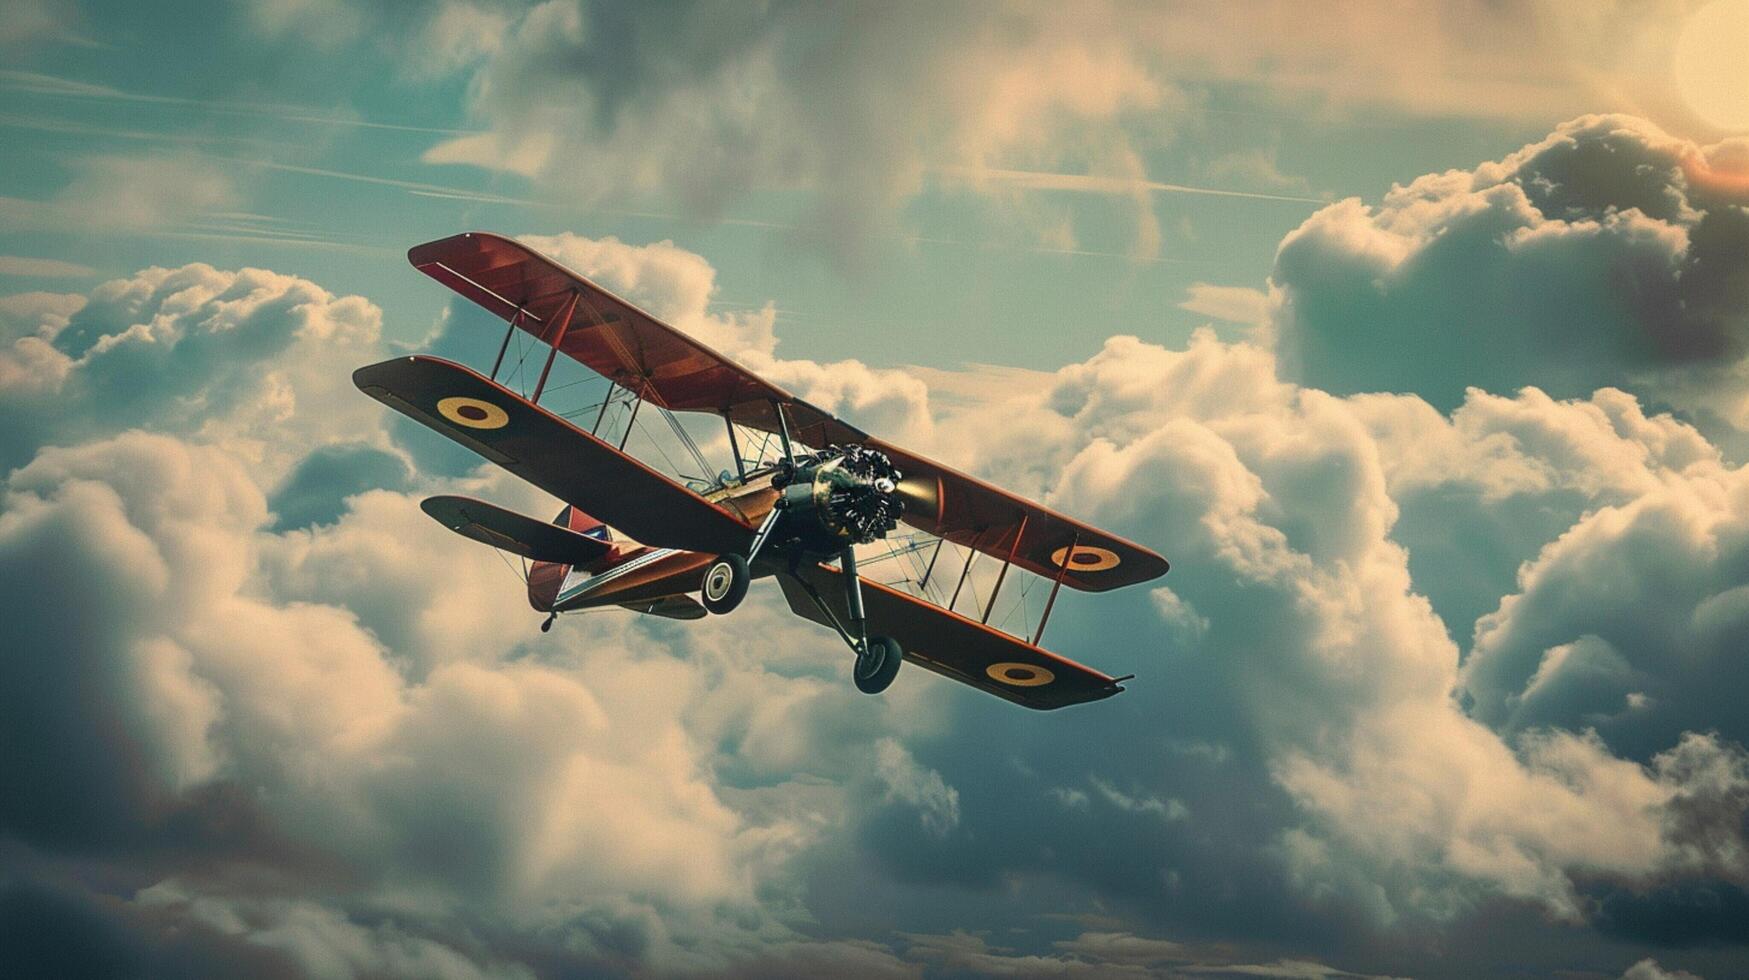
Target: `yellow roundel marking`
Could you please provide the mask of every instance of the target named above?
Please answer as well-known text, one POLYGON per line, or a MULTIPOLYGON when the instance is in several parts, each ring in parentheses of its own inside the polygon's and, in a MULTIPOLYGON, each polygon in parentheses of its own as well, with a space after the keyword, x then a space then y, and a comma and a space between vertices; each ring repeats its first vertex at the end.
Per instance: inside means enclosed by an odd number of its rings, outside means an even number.
POLYGON ((462 426, 478 429, 498 429, 508 424, 509 418, 506 412, 498 406, 480 399, 458 396, 441 399, 436 408, 444 418, 462 426))
POLYGON ((1093 546, 1079 545, 1074 547, 1073 552, 1067 547, 1059 548, 1051 554, 1051 561, 1060 567, 1067 561, 1070 571, 1083 572, 1103 571, 1118 566, 1121 559, 1116 553, 1107 549, 1093 546))
POLYGON ((1054 681, 1054 673, 1037 665, 1009 662, 991 664, 986 671, 991 678, 1001 683, 1017 687, 1030 687, 1046 685, 1054 681))

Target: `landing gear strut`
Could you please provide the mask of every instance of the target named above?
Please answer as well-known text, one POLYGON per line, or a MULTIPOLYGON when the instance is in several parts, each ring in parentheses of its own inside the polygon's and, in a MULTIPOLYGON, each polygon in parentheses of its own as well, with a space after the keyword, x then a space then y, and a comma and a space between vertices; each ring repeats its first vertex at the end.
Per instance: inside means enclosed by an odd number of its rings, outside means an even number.
POLYGON ((802 588, 856 656, 853 672, 853 679, 859 691, 869 694, 879 694, 890 686, 903 662, 903 651, 897 641, 887 636, 868 636, 859 578, 853 549, 848 547, 840 554, 849 622, 842 621, 810 582, 798 574, 794 563, 789 573, 802 588))
POLYGON ((546 633, 550 631, 557 617, 557 612, 551 612, 548 616, 542 623, 540 628, 542 633, 546 633))

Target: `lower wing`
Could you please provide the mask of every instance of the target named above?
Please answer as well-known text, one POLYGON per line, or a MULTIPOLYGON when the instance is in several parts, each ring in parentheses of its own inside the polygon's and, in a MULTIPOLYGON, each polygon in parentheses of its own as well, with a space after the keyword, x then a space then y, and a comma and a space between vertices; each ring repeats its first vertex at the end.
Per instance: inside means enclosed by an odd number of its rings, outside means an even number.
MULTIPOLYGON (((861 584, 870 635, 891 635, 905 651, 905 659, 932 671, 1029 708, 1047 710, 1111 697, 1123 691, 1116 679, 983 624, 865 578, 861 584)), ((777 576, 794 613, 822 625, 832 625, 813 600, 816 594, 842 622, 848 616, 840 571, 827 566, 811 565, 797 569, 797 575, 813 588, 813 596, 797 577, 777 576)))
POLYGON ((400 357, 356 370, 353 381, 365 393, 455 441, 531 483, 646 544, 708 553, 745 552, 755 530, 738 518, 612 446, 466 367, 431 356, 400 357))

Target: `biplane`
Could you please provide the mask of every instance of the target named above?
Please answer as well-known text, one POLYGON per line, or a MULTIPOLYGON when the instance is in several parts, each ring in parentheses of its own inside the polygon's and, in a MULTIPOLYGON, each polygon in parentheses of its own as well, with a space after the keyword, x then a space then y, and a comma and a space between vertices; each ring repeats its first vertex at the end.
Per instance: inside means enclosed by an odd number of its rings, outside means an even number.
POLYGON ((731 612, 756 580, 775 576, 792 612, 835 631, 853 654, 855 687, 870 694, 886 690, 905 661, 1030 708, 1051 709, 1117 695, 1122 681, 1041 648, 1044 628, 1061 587, 1097 593, 1154 579, 1169 569, 1161 555, 883 440, 803 400, 520 242, 488 233, 466 233, 410 249, 411 265, 509 324, 489 375, 432 355, 403 356, 356 370, 353 380, 363 392, 566 502, 556 519, 547 523, 474 499, 444 495, 424 501, 424 511, 453 531, 523 558, 528 599, 548 630, 559 613, 615 607, 681 620, 731 612), (640 406, 660 412, 704 464, 680 417, 722 425, 733 466, 712 478, 671 476, 626 450, 640 406), (1052 584, 1031 637, 999 630, 990 617, 1011 567, 1052 584), (541 403, 560 352, 607 385, 598 410, 560 413, 541 403), (901 550, 920 573, 892 585, 865 575, 870 550, 897 540, 900 524, 914 535, 901 550), (532 350, 546 349, 539 378, 527 396, 499 380, 513 336, 532 350), (955 610, 980 555, 1002 562, 986 600, 972 593, 972 616, 955 610), (966 555, 950 595, 938 564, 947 545, 966 555), (616 441, 608 409, 624 426, 616 441))

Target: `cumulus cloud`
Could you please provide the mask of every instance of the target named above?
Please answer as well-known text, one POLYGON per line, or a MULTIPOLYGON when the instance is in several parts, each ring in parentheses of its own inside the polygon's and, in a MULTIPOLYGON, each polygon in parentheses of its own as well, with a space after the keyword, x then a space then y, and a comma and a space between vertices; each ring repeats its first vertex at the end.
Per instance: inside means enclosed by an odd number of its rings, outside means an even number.
MULTIPOLYGON (((489 469, 431 469, 347 382, 349 367, 382 355, 374 305, 264 270, 150 269, 74 297, 42 293, 0 301, 10 365, 41 384, 6 389, 24 420, 0 513, 0 572, 34 586, 7 599, 0 720, 17 764, 0 771, 0 829, 29 885, 0 895, 0 907, 82 924, 127 963, 179 951, 298 973, 743 972, 752 975, 976 970, 1341 975, 1330 963, 1407 971, 1452 925, 1503 908, 1599 924, 1684 886, 1739 887, 1749 774, 1734 706, 1694 692, 1741 642, 1743 474, 1700 431, 1622 391, 1469 390, 1454 409, 1408 394, 1342 396, 1284 378, 1270 346, 1199 331, 1181 351, 1119 335, 1089 360, 1025 377, 969 371, 940 406, 914 373, 783 359, 770 311, 715 312, 713 267, 675 246, 555 236, 527 241, 830 409, 1172 555, 1170 586, 1061 601, 1049 644, 1137 682, 1110 703, 1040 717, 914 671, 878 700, 855 694, 837 643, 759 594, 731 619, 673 625, 614 613, 569 618, 541 642, 514 575, 488 550, 437 529, 416 507, 426 491, 472 492, 534 512, 554 503, 489 469), (1543 527, 1474 616, 1487 585, 1427 591, 1411 544, 1452 502, 1503 518, 1489 533, 1543 527), (1201 948, 1179 936, 1241 936, 1259 951, 1201 948)), ((453 310, 436 342, 455 343, 453 310)))
POLYGON ((145 879, 133 901, 287 953, 307 973, 424 975, 468 963, 427 932, 452 919, 517 930, 565 927, 582 956, 607 962, 621 955, 701 969, 750 955, 757 935, 780 942, 789 932, 756 903, 754 886, 812 833, 781 813, 756 820, 724 801, 711 776, 712 748, 731 724, 749 741, 784 719, 745 717, 763 690, 780 699, 855 698, 840 686, 777 678, 749 661, 745 681, 705 688, 706 673, 678 654, 652 660, 635 652, 623 622, 596 626, 587 658, 563 664, 506 661, 520 637, 533 638, 532 618, 507 631, 502 613, 522 607, 517 583, 485 552, 433 529, 407 498, 383 492, 361 501, 333 531, 268 534, 265 493, 229 451, 133 432, 69 449, 45 450, 9 479, 0 545, 9 580, 40 583, 10 607, 6 725, 13 750, 0 810, 8 834, 49 854, 103 848, 127 870, 190 846, 208 857, 272 867, 282 884, 253 890, 191 865, 170 885, 145 879), (320 904, 283 891, 289 882, 333 873, 347 881, 340 904, 320 904), (712 909, 741 908, 742 923, 718 935, 712 909), (711 700, 709 732, 688 716, 699 699, 711 700))
MULTIPOLYGON (((1488 892, 1524 897, 1565 918, 1583 916, 1582 886, 1597 876, 1648 885, 1671 873, 1742 874, 1735 846, 1710 847, 1713 833, 1676 830, 1685 799, 1709 783, 1674 760, 1690 752, 1734 773, 1743 753, 1733 739, 1677 739, 1688 728, 1715 726, 1732 709, 1716 704, 1661 732, 1644 766, 1620 758, 1581 727, 1511 740, 1458 707, 1459 649, 1410 576, 1407 552, 1391 538, 1399 513, 1391 487, 1406 485, 1421 453, 1441 451, 1416 439, 1384 439, 1383 408, 1413 403, 1402 419, 1428 413, 1466 435, 1446 434, 1460 451, 1442 458, 1482 482, 1585 479, 1637 498, 1663 485, 1645 474, 1651 460, 1737 481, 1693 431, 1666 417, 1647 418, 1627 396, 1606 393, 1594 404, 1557 403, 1538 392, 1492 402, 1476 394, 1467 417, 1446 418, 1417 400, 1344 399, 1279 381, 1267 352, 1247 344, 1223 344, 1204 330, 1179 352, 1120 337, 1089 362, 1063 369, 1045 392, 1013 398, 998 410, 1009 426, 1028 433, 1026 469, 1004 467, 1023 447, 986 441, 987 465, 1067 510, 1144 539, 1168 542, 1177 567, 1200 571, 1175 580, 1154 615, 1182 622, 1186 604, 1200 615, 1198 632, 1177 634, 1185 649, 1165 656, 1173 684, 1197 690, 1198 720, 1162 723, 1173 734, 1237 744, 1252 775, 1286 792, 1307 819, 1286 821, 1273 831, 1283 874, 1303 894, 1328 896, 1380 923, 1411 917, 1456 915, 1488 892)), ((1574 599, 1602 615, 1643 619, 1663 601, 1597 593, 1574 599)), ((1132 779, 1194 799, 1194 782, 1156 771, 1132 779)), ((1160 872, 1201 873, 1195 862, 1179 855, 1160 872)), ((981 812, 967 806, 967 832, 977 833, 981 812)), ((1136 700, 1158 698, 1137 682, 1136 700)))
POLYGON ((377 345, 382 311, 362 297, 336 297, 310 281, 257 269, 224 271, 199 263, 177 269, 151 268, 99 285, 86 299, 32 293, 7 299, 7 347, 0 350, 0 399, 13 422, 0 440, 0 461, 16 466, 38 445, 116 430, 118 418, 130 424, 201 432, 275 468, 285 467, 331 434, 368 433, 380 428, 351 391, 347 372, 377 345))
MULTIPOLYGON (((1280 303, 1273 327, 1287 373, 1307 384, 1335 392, 1411 391, 1448 410, 1460 403, 1467 385, 1503 393, 1531 383, 1557 396, 1583 395, 1604 385, 1627 385, 1669 397, 1708 379, 1721 388, 1749 347, 1749 213, 1740 183, 1723 175, 1739 171, 1737 142, 1704 147, 1671 137, 1642 119, 1588 115, 1496 163, 1424 176, 1391 190, 1376 208, 1350 198, 1318 212, 1281 243, 1272 279, 1280 303)), ((1726 390, 1708 408, 1739 424, 1749 419, 1726 390)))
MULTIPOLYGON (((796 193, 798 233, 840 261, 855 260, 876 236, 899 231, 902 206, 927 192, 969 190, 992 196, 1038 240, 1073 238, 1061 212, 1023 198, 1034 191, 1000 175, 1041 181, 1040 187, 1097 181, 1130 200, 1134 255, 1152 257, 1162 239, 1149 188, 1162 186, 1145 165, 1187 125, 1202 125, 1200 95, 1212 86, 1245 92, 1269 110, 1342 116, 1364 112, 1539 120, 1596 107, 1683 109, 1671 92, 1667 60, 1682 4, 1597 4, 1582 17, 1554 2, 1452 3, 1434 13, 1373 5, 1347 6, 1306 23, 1292 3, 1081 5, 1071 14, 1052 4, 905 5, 878 18, 852 4, 782 5, 758 11, 557 2, 525 7, 483 0, 399 5, 389 13, 361 3, 262 0, 253 19, 273 37, 307 25, 319 42, 338 34, 386 36, 404 75, 422 79, 466 78, 470 112, 481 129, 429 147, 425 160, 524 174, 557 199, 597 201, 643 195, 678 200, 689 215, 714 220, 743 200, 775 191, 796 193), (1269 23, 1294 23, 1293 31, 1257 30, 1269 23)), ((1301 181, 1281 174, 1270 151, 1232 152, 1200 167, 1215 181, 1243 181, 1231 190, 1308 195, 1301 181)))
POLYGON ((1707 467, 1585 516, 1520 570, 1518 589, 1477 624, 1474 649, 1463 673, 1476 716, 1508 731, 1551 726, 1569 729, 1594 728, 1622 750, 1643 758, 1684 731, 1712 728, 1738 742, 1749 740, 1749 733, 1728 692, 1744 685, 1742 652, 1749 643, 1749 480, 1744 470, 1707 467))
MULTIPOLYGON (((29 409, 60 399, 78 408, 19 435, 30 461, 10 473, 0 514, 0 566, 33 589, 9 593, 5 725, 14 761, 0 781, 0 824, 52 879, 59 860, 103 851, 132 896, 127 910, 101 900, 92 914, 113 924, 124 963, 163 940, 151 923, 180 919, 225 950, 277 950, 296 972, 339 975, 471 975, 528 969, 431 935, 458 926, 530 939, 531 931, 562 927, 570 958, 704 970, 754 962, 881 965, 875 952, 803 941, 757 898, 789 856, 838 818, 843 794, 793 786, 794 770, 872 774, 873 760, 840 739, 792 740, 797 719, 813 717, 824 730, 866 730, 882 705, 840 684, 841 659, 815 660, 824 639, 771 604, 751 603, 741 624, 790 651, 774 658, 706 624, 702 645, 624 616, 580 622, 579 652, 517 659, 536 634, 517 580, 492 553, 434 527, 409 494, 357 485, 374 467, 417 482, 377 421, 354 427, 356 392, 330 403, 354 364, 376 356, 377 309, 289 276, 191 266, 111 281, 86 298, 33 295, 7 301, 9 339, 38 340, 62 371, 46 391, 8 391, 29 409), (768 783, 727 800, 714 772, 726 743, 736 768, 768 783), (269 868, 269 883, 239 884, 225 868, 269 868), (329 898, 304 897, 313 878, 329 898), (104 435, 129 424, 158 429, 104 435)), ((497 473, 442 484, 526 505, 555 506, 497 473)), ((18 899, 34 910, 55 902, 33 892, 18 899)))

